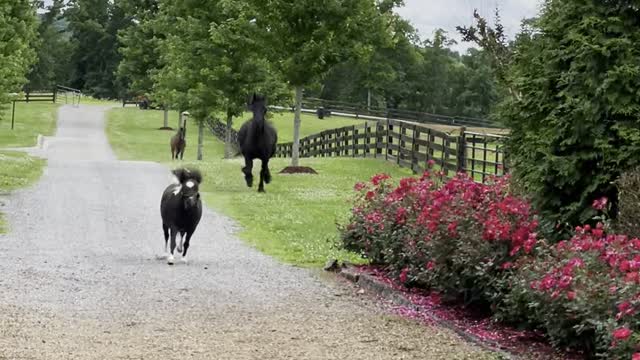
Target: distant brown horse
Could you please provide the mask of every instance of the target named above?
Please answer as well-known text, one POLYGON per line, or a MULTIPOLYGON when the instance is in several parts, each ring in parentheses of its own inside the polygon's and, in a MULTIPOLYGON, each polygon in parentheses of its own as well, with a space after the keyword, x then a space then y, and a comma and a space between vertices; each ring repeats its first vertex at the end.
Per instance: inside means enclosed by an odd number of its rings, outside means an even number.
POLYGON ((182 160, 184 152, 186 145, 186 139, 185 141, 186 132, 185 128, 181 127, 175 135, 171 139, 170 145, 171 145, 172 160, 180 158, 182 160))

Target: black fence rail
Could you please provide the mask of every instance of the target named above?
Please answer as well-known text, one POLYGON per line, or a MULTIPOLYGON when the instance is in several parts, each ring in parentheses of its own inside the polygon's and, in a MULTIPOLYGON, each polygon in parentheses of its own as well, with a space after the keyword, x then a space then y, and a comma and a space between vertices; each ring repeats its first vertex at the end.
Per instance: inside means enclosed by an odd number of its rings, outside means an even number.
POLYGON ((455 126, 491 128, 500 128, 501 126, 486 119, 455 116, 448 116, 408 110, 384 108, 368 107, 365 105, 320 99, 316 98, 303 98, 302 107, 306 109, 320 109, 334 113, 351 115, 356 118, 363 117, 368 117, 377 120, 391 119, 411 121, 421 123, 426 123, 455 126))
MULTIPOLYGON (((227 129, 226 124, 221 121, 217 119, 209 118, 205 121, 207 126, 214 135, 222 142, 226 142, 226 135, 227 129)), ((234 151, 239 153, 240 149, 238 139, 238 134, 236 130, 230 128, 231 138, 231 143, 234 151)))

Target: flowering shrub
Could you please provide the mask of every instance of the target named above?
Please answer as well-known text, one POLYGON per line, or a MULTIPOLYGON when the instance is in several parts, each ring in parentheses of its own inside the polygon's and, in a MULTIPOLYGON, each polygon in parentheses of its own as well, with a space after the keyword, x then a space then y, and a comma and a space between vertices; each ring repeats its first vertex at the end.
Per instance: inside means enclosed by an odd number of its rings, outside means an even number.
MULTIPOLYGON (((511 293, 506 295, 504 305, 507 309, 526 302, 528 309, 527 316, 529 323, 542 327, 555 345, 567 345, 585 349, 594 355, 604 355, 617 359, 640 358, 638 343, 640 339, 640 318, 636 315, 640 308, 640 239, 631 239, 624 235, 608 234, 603 224, 599 222, 596 227, 585 226, 576 228, 574 236, 568 241, 563 241, 553 246, 543 245, 537 258, 522 265, 513 280, 511 293)), ((594 203, 594 207, 602 205, 594 203)))
POLYGON ((502 289, 514 266, 522 256, 532 252, 536 244, 536 222, 527 201, 510 195, 508 187, 508 176, 493 180, 487 184, 478 184, 465 174, 460 174, 446 182, 442 173, 425 172, 421 178, 401 179, 398 186, 393 186, 387 175, 375 175, 368 184, 356 184, 357 195, 350 222, 342 228, 342 241, 345 248, 358 252, 377 264, 383 264, 404 283, 410 286, 421 286, 439 290, 452 297, 464 299, 466 303, 487 304, 495 305, 501 298, 502 289))
POLYGON ((442 294, 476 304, 489 305, 496 319, 544 330, 554 345, 574 347, 590 355, 610 358, 640 360, 640 239, 612 233, 606 214, 609 204, 606 198, 596 199, 591 206, 600 214, 595 219, 599 225, 576 227, 570 239, 552 245, 537 237, 538 222, 527 201, 510 193, 507 176, 481 185, 462 173, 447 181, 441 173, 426 172, 421 178, 402 178, 396 186, 386 174, 375 175, 369 183, 358 183, 355 188, 357 193, 350 221, 341 227, 342 245, 383 266, 407 286, 417 286, 440 290, 442 294))

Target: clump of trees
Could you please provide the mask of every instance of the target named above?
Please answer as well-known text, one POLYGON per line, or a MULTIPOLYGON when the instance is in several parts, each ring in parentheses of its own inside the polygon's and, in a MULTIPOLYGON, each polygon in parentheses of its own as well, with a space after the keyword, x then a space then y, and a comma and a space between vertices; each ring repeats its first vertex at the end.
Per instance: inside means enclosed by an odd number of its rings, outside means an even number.
POLYGON ((523 22, 522 30, 513 43, 506 43, 501 27, 491 28, 484 19, 476 14, 476 26, 469 28, 459 28, 465 39, 479 44, 490 57, 492 66, 502 84, 509 92, 496 110, 495 116, 511 129, 509 148, 512 170, 516 178, 533 197, 536 207, 541 210, 549 234, 558 234, 557 227, 568 227, 588 221, 594 217, 593 201, 605 196, 611 200, 613 217, 617 213, 618 192, 614 183, 621 173, 638 165, 640 158, 640 49, 637 45, 640 40, 640 7, 629 2, 550 0, 545 2, 540 17, 523 22))
MULTIPOLYGON (((33 48, 37 34, 37 28, 36 9, 30 0, 15 0, 10 2, 4 3, 0 7, 0 104, 6 104, 10 99, 10 94, 19 91, 23 84, 27 82, 26 76, 29 69, 36 59, 36 53, 33 48)), ((1 119, 3 111, 0 111, 0 119, 1 119)))

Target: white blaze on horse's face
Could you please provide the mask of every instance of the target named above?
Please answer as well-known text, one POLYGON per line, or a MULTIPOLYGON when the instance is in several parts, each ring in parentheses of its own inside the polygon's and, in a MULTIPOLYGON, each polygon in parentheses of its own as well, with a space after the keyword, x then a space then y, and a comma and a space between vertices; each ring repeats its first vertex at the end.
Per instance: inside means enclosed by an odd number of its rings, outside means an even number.
POLYGON ((189 188, 193 188, 195 185, 196 184, 192 181, 190 180, 186 182, 186 186, 189 188))

